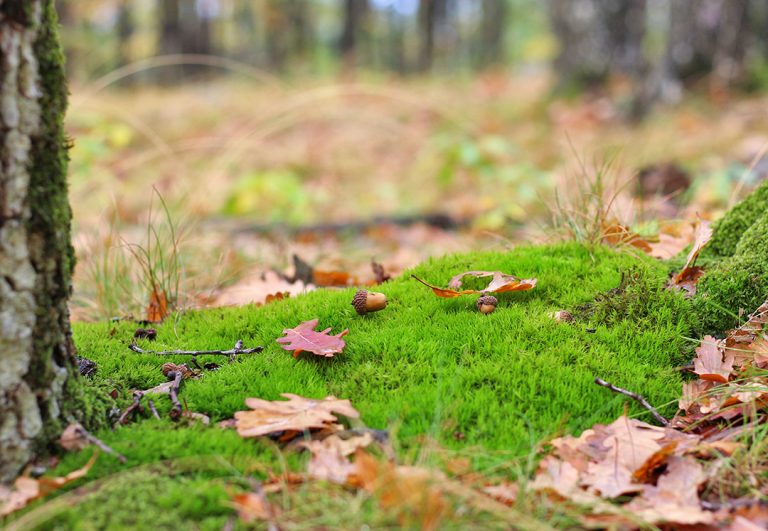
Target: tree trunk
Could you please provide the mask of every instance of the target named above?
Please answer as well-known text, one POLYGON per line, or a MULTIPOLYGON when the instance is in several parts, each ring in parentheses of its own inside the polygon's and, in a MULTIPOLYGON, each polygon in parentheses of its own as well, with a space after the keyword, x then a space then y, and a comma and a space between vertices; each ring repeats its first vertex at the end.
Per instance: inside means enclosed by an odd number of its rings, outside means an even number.
POLYGON ((74 256, 70 241, 71 213, 67 197, 67 144, 62 125, 67 93, 63 71, 63 58, 58 39, 54 0, 3 0, 0 7, 0 212, 0 381, 0 482, 10 481, 39 449, 59 433, 62 417, 69 416, 72 406, 69 397, 79 391, 74 362, 75 349, 71 337, 67 301, 70 294, 74 256))
POLYGON ((483 9, 481 29, 482 33, 480 41, 480 66, 484 68, 497 65, 503 62, 504 58, 505 31, 507 24, 507 0, 485 0, 483 3, 483 9))
POLYGON ((644 65, 642 46, 645 30, 645 0, 585 0, 578 2, 567 0, 551 0, 549 12, 552 27, 560 45, 560 50, 555 60, 555 69, 559 79, 560 88, 588 86, 603 83, 613 71, 626 73, 633 77, 641 75, 644 65))
POLYGON ((343 66, 345 70, 351 70, 357 65, 362 33, 365 26, 365 22, 369 11, 368 0, 344 0, 343 28, 338 42, 339 52, 342 58, 343 66))

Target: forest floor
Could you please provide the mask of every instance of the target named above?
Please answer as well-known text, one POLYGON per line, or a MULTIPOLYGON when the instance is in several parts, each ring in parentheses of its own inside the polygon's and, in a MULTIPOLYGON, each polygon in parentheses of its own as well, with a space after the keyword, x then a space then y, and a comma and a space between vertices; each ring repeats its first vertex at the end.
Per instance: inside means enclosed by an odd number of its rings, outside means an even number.
MULTIPOLYGON (((92 463, 93 449, 78 431, 61 445, 74 450, 45 465, 59 495, 36 501, 4 522, 11 529, 128 527, 230 529, 254 526, 270 529, 370 528, 505 528, 644 527, 686 524, 735 529, 764 525, 768 517, 762 405, 768 392, 761 339, 768 312, 737 317, 746 327, 720 341, 696 337, 699 310, 683 292, 667 289, 671 273, 694 271, 682 251, 705 247, 706 220, 716 218, 762 179, 762 156, 768 144, 765 97, 730 99, 724 93, 693 97, 674 110, 661 109, 640 126, 623 123, 621 97, 553 102, 541 96, 545 79, 509 80, 490 76, 470 82, 360 82, 343 84, 219 83, 164 89, 86 87, 74 90, 68 128, 74 138, 71 192, 79 263, 75 278, 74 337, 80 355, 96 364, 88 383, 116 405, 109 419, 91 431, 109 450, 92 463), (495 311, 486 315, 476 309, 476 297, 447 291, 449 279, 467 271, 501 271, 532 282, 503 278, 495 311), (651 166, 666 177, 687 173, 692 184, 668 197, 638 196, 632 174, 651 166), (385 293, 390 303, 383 311, 360 316, 350 302, 360 286, 385 293), (291 330, 315 318, 331 335, 291 330), (236 353, 186 355, 147 352, 232 350, 236 353), (734 341, 751 353, 734 361, 734 341), (293 347, 275 340, 294 335, 293 347), (657 170, 670 162, 680 171, 657 170)), ((460 290, 489 291, 486 278, 465 278, 460 290)))
POLYGON ((660 108, 640 125, 630 125, 620 117, 625 106, 620 87, 608 98, 595 95, 569 101, 548 99, 546 79, 540 77, 508 78, 492 75, 472 80, 392 81, 379 79, 350 82, 280 82, 271 78, 190 84, 168 89, 110 85, 110 77, 73 90, 67 130, 75 140, 71 168, 71 191, 78 258, 73 309, 75 320, 142 314, 148 301, 140 266, 130 251, 132 245, 173 247, 158 196, 167 202, 184 268, 178 295, 186 308, 260 302, 275 291, 301 291, 305 286, 282 282, 271 271, 291 274, 293 254, 322 271, 343 271, 363 282, 369 276, 372 257, 395 275, 429 257, 457 251, 505 249, 522 242, 554 241, 562 237, 563 221, 553 214, 556 199, 567 202, 585 191, 583 164, 589 169, 610 165, 601 185, 604 197, 614 197, 614 212, 620 222, 645 236, 656 237, 670 222, 685 225, 698 215, 712 220, 763 176, 762 152, 768 144, 765 96, 732 98, 722 93, 694 95, 674 109, 660 108), (691 188, 674 192, 675 201, 634 197, 637 171, 674 162, 690 178, 691 188))

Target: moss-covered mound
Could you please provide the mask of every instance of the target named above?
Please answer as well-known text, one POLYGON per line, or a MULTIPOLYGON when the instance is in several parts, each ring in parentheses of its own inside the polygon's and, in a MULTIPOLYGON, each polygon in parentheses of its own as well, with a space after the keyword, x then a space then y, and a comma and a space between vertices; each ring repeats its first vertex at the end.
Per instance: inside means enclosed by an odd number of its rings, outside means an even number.
MULTIPOLYGON (((669 415, 680 388, 679 364, 688 358, 684 337, 690 333, 688 302, 678 295, 663 290, 666 269, 653 260, 601 248, 590 251, 574 243, 556 246, 519 248, 506 253, 481 253, 433 259, 412 272, 429 282, 444 286, 452 275, 469 270, 497 270, 540 281, 534 291, 499 295, 499 309, 487 316, 474 309, 475 298, 441 299, 406 275, 379 287, 392 301, 386 310, 360 318, 350 304, 354 290, 325 290, 263 306, 188 312, 159 326, 157 340, 145 348, 226 349, 242 338, 246 346, 261 344, 267 349, 184 384, 181 395, 191 410, 209 414, 214 422, 243 409, 245 397, 276 399, 285 391, 315 398, 331 395, 351 399, 368 427, 392 430, 395 442, 406 456, 420 450, 425 435, 471 458, 475 467, 486 470, 509 462, 510 457, 528 455, 536 442, 559 431, 577 431, 620 414, 628 400, 593 384, 596 375, 642 394, 669 415), (332 360, 304 354, 297 360, 275 343, 283 330, 315 317, 335 333, 349 327, 346 351, 332 360), (549 315, 556 310, 586 308, 588 319, 560 324, 549 315)), ((248 470, 263 476, 267 468, 280 468, 274 443, 262 440, 241 440, 233 430, 176 424, 167 419, 168 398, 155 398, 163 421, 148 419, 96 434, 129 458, 125 466, 104 455, 91 471, 90 479, 118 474, 81 499, 77 509, 64 505, 53 512, 68 527, 106 524, 156 527, 161 521, 178 528, 193 525, 220 529, 232 511, 226 504, 226 487, 248 470), (171 458, 171 464, 150 465, 171 458)), ((164 381, 159 366, 165 361, 184 362, 187 358, 135 354, 127 348, 136 326, 129 323, 77 324, 74 335, 81 354, 99 364, 94 384, 117 388, 126 404, 131 388, 146 389, 164 381)), ((88 457, 88 452, 64 457, 62 472, 77 467, 88 457)), ((200 363, 222 359, 200 357, 200 363)))
POLYGON ((733 256, 737 251, 738 245, 742 237, 751 226, 768 211, 768 180, 765 181, 743 200, 732 208, 724 217, 713 225, 714 233, 705 253, 710 256, 723 258, 733 256))
POLYGON ((768 298, 768 181, 766 181, 744 200, 727 213, 716 225, 710 245, 709 256, 714 256, 716 261, 700 280, 694 304, 695 311, 700 317, 697 329, 699 335, 721 333, 738 325, 742 315, 752 311, 768 298))

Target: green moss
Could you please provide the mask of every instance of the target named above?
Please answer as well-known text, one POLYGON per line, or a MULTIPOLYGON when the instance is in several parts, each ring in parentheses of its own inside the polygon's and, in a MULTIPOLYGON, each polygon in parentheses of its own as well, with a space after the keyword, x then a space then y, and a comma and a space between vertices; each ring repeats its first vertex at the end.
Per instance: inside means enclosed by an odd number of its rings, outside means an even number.
POLYGON ((696 329, 699 335, 721 333, 738 325, 745 315, 750 313, 768 298, 768 209, 742 235, 732 257, 723 259, 705 273, 699 283, 697 296, 694 301, 694 311, 700 317, 696 329))
MULTIPOLYGON (((560 431, 576 432, 597 422, 610 421, 624 410, 626 399, 593 384, 596 375, 640 393, 670 415, 680 388, 680 375, 673 367, 687 359, 684 337, 691 333, 682 297, 659 290, 667 275, 663 264, 602 248, 590 251, 576 244, 521 248, 505 253, 477 253, 430 260, 412 272, 429 282, 444 286, 455 273, 472 269, 499 270, 540 280, 535 291, 501 294, 497 311, 485 316, 475 310, 475 297, 441 299, 406 275, 378 287, 391 301, 387 310, 360 318, 350 304, 354 290, 324 290, 260 307, 227 308, 186 313, 158 327, 158 340, 141 345, 153 349, 175 348, 204 349, 229 347, 242 338, 246 345, 265 344, 265 351, 229 365, 213 355, 199 360, 223 363, 220 369, 184 384, 181 395, 191 410, 207 413, 215 422, 243 409, 246 396, 277 400, 284 391, 311 397, 333 395, 351 399, 368 427, 391 430, 401 456, 417 456, 425 435, 471 459, 476 469, 487 470, 505 466, 511 456, 526 456, 537 441, 560 431), (303 354, 297 361, 274 341, 284 329, 316 317, 335 332, 350 328, 345 352, 330 360, 303 354), (636 276, 623 290, 635 297, 630 304, 613 306, 607 318, 594 316, 589 323, 556 323, 549 315, 556 310, 577 308, 620 284, 623 271, 636 276), (638 298, 645 287, 653 288, 651 296, 638 298)), ((281 469, 275 445, 268 440, 241 440, 234 431, 172 424, 165 416, 170 406, 166 396, 154 398, 164 421, 145 419, 113 431, 103 429, 96 434, 129 458, 124 466, 108 456, 101 457, 88 478, 102 478, 139 465, 179 459, 202 459, 232 478, 250 469, 263 478, 266 468, 281 469), (223 456, 221 463, 207 456, 223 456)), ((99 364, 92 385, 119 390, 122 405, 128 404, 130 388, 146 389, 164 381, 159 367, 166 361, 183 362, 188 358, 140 355, 128 350, 136 325, 124 323, 75 324, 75 337, 80 353, 99 364)), ((182 494, 162 478, 148 478, 125 495, 149 513, 169 511, 167 505, 135 491, 158 488, 172 501, 182 494)), ((108 510, 107 502, 80 505, 65 516, 66 526, 86 525, 90 510, 113 514, 117 527, 145 523, 130 511, 108 510)), ((192 507, 179 518, 200 519, 200 527, 220 527, 224 497, 218 483, 209 513, 192 507)), ((88 454, 64 456, 62 472, 80 466, 88 454)), ((193 473, 185 487, 193 493, 202 485, 193 473)), ((289 453, 289 464, 295 468, 301 459, 289 453)), ((646 414, 630 403, 633 413, 646 414)))
POLYGON ((729 257, 736 253, 739 242, 746 231, 762 216, 768 211, 768 181, 764 181, 761 185, 742 201, 736 205, 719 220, 714 226, 714 234, 703 254, 706 256, 729 257))

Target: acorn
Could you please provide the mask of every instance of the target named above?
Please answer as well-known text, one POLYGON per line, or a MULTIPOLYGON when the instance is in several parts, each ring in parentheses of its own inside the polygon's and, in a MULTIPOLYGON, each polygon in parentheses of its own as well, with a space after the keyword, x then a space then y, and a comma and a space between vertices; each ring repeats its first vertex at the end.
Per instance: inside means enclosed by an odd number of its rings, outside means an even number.
POLYGON ((351 304, 352 304, 359 315, 364 315, 370 312, 375 312, 384 309, 387 305, 387 300, 385 295, 377 292, 369 292, 363 289, 356 292, 351 304))
POLYGON ((483 295, 477 300, 476 304, 477 308, 481 313, 486 314, 492 313, 496 308, 498 302, 497 298, 491 295, 483 295))
POLYGON ((554 320, 558 322, 564 322, 569 323, 574 321, 574 316, 569 312, 565 310, 560 310, 551 314, 551 315, 554 320))

